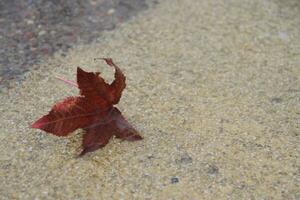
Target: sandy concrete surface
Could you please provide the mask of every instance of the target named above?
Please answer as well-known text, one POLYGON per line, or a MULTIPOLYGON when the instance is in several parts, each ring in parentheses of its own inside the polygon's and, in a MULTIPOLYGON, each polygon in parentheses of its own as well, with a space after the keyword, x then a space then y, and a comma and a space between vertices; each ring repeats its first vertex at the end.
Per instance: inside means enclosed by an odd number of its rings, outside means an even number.
POLYGON ((1 95, 0 136, 0 199, 70 199, 74 200, 123 199, 300 199, 299 147, 300 119, 300 8, 299 1, 251 0, 212 1, 208 0, 167 0, 160 3, 156 9, 148 11, 138 18, 99 38, 99 43, 74 47, 66 57, 55 56, 39 65, 40 70, 28 73, 26 81, 1 95), (94 57, 112 57, 127 75, 127 88, 118 106, 127 118, 141 133, 145 139, 138 142, 124 142, 114 139, 104 148, 81 158, 74 157, 80 152, 82 130, 78 131, 66 138, 59 138, 38 130, 30 129, 29 125, 42 115, 47 113, 53 103, 67 96, 77 94, 78 90, 56 80, 54 76, 59 75, 74 81, 76 68, 80 65, 83 69, 104 71, 104 76, 111 80, 113 71, 100 62, 93 62, 94 57))

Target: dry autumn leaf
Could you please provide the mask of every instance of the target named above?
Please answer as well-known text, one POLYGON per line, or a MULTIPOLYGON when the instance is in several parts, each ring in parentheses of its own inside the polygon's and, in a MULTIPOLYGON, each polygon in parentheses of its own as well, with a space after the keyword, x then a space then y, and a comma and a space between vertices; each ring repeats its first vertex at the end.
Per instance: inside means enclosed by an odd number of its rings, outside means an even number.
POLYGON ((80 91, 80 96, 70 97, 54 105, 49 113, 33 123, 31 127, 34 128, 40 129, 58 136, 66 136, 77 129, 81 128, 86 131, 83 137, 82 147, 83 149, 80 156, 98 149, 105 146, 114 135, 118 138, 130 141, 142 140, 142 138, 139 134, 128 122, 117 108, 113 106, 119 102, 123 91, 126 86, 125 82, 126 78, 120 69, 113 62, 111 58, 102 58, 109 65, 115 68, 115 80, 110 84, 106 83, 104 79, 101 77, 99 72, 86 72, 78 67, 77 70, 77 84, 70 81, 63 80, 69 84, 76 85, 80 91))

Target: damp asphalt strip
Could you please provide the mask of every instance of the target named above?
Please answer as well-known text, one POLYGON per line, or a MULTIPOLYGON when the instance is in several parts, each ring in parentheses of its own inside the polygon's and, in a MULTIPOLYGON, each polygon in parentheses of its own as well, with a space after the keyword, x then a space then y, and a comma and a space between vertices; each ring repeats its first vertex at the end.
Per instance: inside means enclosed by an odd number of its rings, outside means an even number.
POLYGON ((95 41, 101 36, 103 31, 112 30, 116 28, 120 24, 132 19, 144 10, 153 8, 157 2, 156 0, 93 0, 81 1, 67 0, 61 1, 33 0, 26 0, 22 1, 1 1, 0 5, 0 93, 3 88, 12 88, 16 82, 21 82, 24 78, 24 73, 37 68, 39 63, 50 57, 55 53, 65 56, 70 48, 79 44, 89 44, 95 41))

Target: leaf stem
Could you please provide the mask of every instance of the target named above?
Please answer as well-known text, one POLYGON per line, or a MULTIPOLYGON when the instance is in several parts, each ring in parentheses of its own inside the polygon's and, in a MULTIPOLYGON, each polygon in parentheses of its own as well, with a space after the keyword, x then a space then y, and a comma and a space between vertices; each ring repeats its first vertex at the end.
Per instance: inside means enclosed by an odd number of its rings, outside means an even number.
POLYGON ((72 81, 64 79, 64 78, 57 76, 54 77, 64 82, 69 85, 73 86, 78 87, 78 84, 72 81))

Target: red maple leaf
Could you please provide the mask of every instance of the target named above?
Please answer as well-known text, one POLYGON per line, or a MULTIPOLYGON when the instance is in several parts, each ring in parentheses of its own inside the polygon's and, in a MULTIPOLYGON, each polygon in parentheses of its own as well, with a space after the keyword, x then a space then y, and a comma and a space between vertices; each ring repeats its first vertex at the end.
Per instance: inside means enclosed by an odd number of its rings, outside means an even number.
POLYGON ((110 84, 106 83, 99 73, 87 72, 78 67, 77 70, 77 84, 70 81, 62 80, 70 84, 75 85, 80 89, 80 96, 70 97, 67 98, 61 102, 56 103, 48 114, 42 117, 30 126, 32 127, 40 129, 58 136, 66 136, 80 127, 87 132, 83 135, 83 140, 82 145, 83 149, 79 156, 81 156, 88 152, 91 152, 105 146, 113 135, 124 140, 132 141, 141 140, 142 138, 138 133, 128 122, 117 108, 113 106, 119 102, 123 91, 126 86, 125 82, 126 78, 120 69, 113 62, 111 58, 102 58, 109 65, 115 68, 115 80, 110 84))

